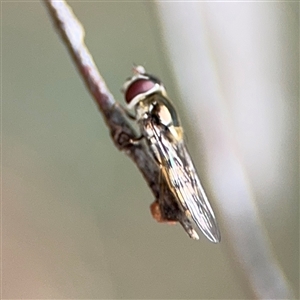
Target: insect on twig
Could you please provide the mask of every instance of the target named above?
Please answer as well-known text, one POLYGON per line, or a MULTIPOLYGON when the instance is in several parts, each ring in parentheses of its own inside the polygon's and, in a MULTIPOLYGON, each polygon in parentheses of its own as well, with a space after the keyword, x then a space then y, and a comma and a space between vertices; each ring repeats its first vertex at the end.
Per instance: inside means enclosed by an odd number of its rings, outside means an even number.
MULTIPOLYGON (((200 181, 192 161, 183 140, 183 131, 178 116, 174 107, 168 97, 165 88, 159 79, 146 73, 145 69, 141 66, 134 67, 134 75, 125 82, 123 90, 128 109, 134 109, 135 117, 131 115, 131 118, 135 118, 140 128, 141 134, 134 142, 140 141, 142 137, 145 138, 153 158, 159 168, 159 177, 160 191, 158 200, 153 203, 151 207, 152 215, 159 221, 177 221, 176 217, 172 219, 172 216, 167 216, 163 213, 166 209, 164 195, 166 190, 170 189, 176 199, 178 205, 178 209, 185 213, 187 217, 192 219, 197 226, 210 241, 216 243, 220 242, 220 234, 214 214, 200 181)), ((192 236, 195 239, 199 239, 197 234, 193 229, 192 236)))
MULTIPOLYGON (((116 146, 130 157, 139 169, 154 195, 156 200, 151 207, 152 214, 158 220, 166 220, 179 222, 191 238, 198 239, 198 234, 193 228, 190 215, 196 224, 211 241, 216 242, 220 241, 220 236, 213 213, 200 184, 192 163, 185 147, 180 141, 181 132, 178 126, 172 126, 162 123, 168 130, 159 133, 156 126, 149 130, 155 133, 156 142, 148 144, 151 150, 142 143, 131 143, 138 137, 129 122, 123 109, 118 105, 109 91, 94 62, 84 42, 84 29, 65 1, 43 0, 49 13, 78 70, 89 91, 97 104, 109 129, 113 140, 116 146), (195 201, 188 201, 183 199, 184 194, 190 194, 198 190, 199 199, 195 201), (158 149, 166 151, 171 155, 171 160, 162 162, 164 153, 157 153, 158 149), (178 175, 185 169, 190 178, 186 177, 182 174, 181 181, 177 184, 178 175), (186 166, 179 171, 179 157, 186 166), (165 164, 173 166, 167 176, 165 164), (168 141, 167 137, 173 137, 175 144, 168 141), (175 192, 174 187, 178 187, 177 189, 181 194, 175 192), (184 186, 180 186, 184 183, 189 183, 184 186), (177 174, 177 179, 172 175, 177 174), (171 135, 167 134, 169 129, 171 135), (159 145, 164 146, 159 149, 159 145)), ((165 90, 157 79, 141 72, 141 68, 136 68, 136 76, 144 76, 146 80, 142 86, 133 84, 134 76, 125 87, 126 100, 132 106, 140 107, 137 102, 140 96, 149 96, 149 92, 155 91, 155 95, 164 101, 164 105, 158 105, 151 106, 151 112, 165 122, 169 120, 166 114, 171 113, 172 120, 177 122, 175 111, 165 96, 165 90), (138 86, 138 90, 133 89, 138 86)), ((143 136, 149 141, 150 136, 143 132, 143 136)), ((144 120, 139 113, 136 119, 144 120)), ((149 127, 145 127, 146 132, 149 127)))

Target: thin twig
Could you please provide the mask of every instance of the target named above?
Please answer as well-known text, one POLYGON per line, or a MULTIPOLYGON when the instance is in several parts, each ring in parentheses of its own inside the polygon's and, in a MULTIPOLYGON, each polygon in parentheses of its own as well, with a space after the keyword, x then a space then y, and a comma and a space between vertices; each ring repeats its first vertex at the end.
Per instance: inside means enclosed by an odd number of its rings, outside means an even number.
MULTIPOLYGON (((156 199, 158 199, 160 187, 158 180, 159 171, 148 150, 143 144, 136 145, 129 143, 129 140, 137 136, 124 114, 123 110, 114 99, 107 87, 95 64, 93 59, 84 42, 84 30, 81 24, 65 1, 49 0, 44 0, 49 14, 69 52, 77 68, 89 91, 97 104, 110 131, 111 136, 117 148, 124 151, 134 162, 142 174, 156 199)), ((179 208, 177 203, 171 191, 164 191, 164 201, 160 203, 163 216, 167 219, 179 221, 190 237, 195 238, 195 233, 190 222, 185 215, 179 208)))

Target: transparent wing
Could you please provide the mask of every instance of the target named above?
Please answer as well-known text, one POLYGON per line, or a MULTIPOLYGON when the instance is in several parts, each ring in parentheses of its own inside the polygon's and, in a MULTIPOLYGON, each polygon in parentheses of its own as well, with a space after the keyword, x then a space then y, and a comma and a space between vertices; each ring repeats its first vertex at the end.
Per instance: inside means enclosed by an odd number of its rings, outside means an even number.
MULTIPOLYGON (((221 238, 220 234, 214 213, 203 188, 196 171, 193 163, 186 147, 182 141, 178 146, 179 157, 182 157, 183 164, 185 164, 184 168, 188 174, 189 178, 189 183, 192 187, 194 193, 192 197, 193 201, 186 201, 186 205, 188 208, 194 221, 204 234, 207 238, 216 243, 220 242, 221 238)), ((191 197, 189 196, 187 199, 191 197)))
POLYGON ((157 151, 158 151, 161 159, 162 169, 164 175, 170 187, 182 205, 184 209, 188 211, 195 223, 207 238, 214 243, 220 242, 220 234, 214 214, 200 181, 190 156, 183 142, 175 142, 170 140, 165 132, 153 125, 153 129, 156 142, 157 151))

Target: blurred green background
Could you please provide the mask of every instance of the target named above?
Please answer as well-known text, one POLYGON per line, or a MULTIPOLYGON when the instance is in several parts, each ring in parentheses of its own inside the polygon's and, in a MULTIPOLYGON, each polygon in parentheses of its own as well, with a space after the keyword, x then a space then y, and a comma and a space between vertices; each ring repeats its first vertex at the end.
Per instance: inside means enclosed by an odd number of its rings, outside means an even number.
MULTIPOLYGON (((105 298, 216 299, 245 299, 253 296, 233 257, 226 241, 215 246, 204 239, 199 242, 191 241, 180 226, 159 225, 152 219, 148 207, 154 198, 133 163, 114 147, 102 118, 77 73, 64 47, 53 28, 43 3, 37 2, 2 2, 2 88, 3 160, 2 164, 3 184, 2 227, 2 297, 12 299, 105 298)), ((182 109, 181 117, 189 136, 193 136, 192 129, 174 84, 167 52, 164 48, 154 5, 148 2, 69 2, 85 28, 87 45, 109 88, 118 101, 123 102, 120 89, 125 79, 131 75, 131 67, 133 63, 141 64, 162 79, 177 107, 182 109)), ((295 237, 299 229, 294 217, 284 241, 274 239, 275 249, 289 281, 297 293, 298 287, 298 252, 295 237), (285 257, 285 247, 295 249, 289 257, 285 257)))

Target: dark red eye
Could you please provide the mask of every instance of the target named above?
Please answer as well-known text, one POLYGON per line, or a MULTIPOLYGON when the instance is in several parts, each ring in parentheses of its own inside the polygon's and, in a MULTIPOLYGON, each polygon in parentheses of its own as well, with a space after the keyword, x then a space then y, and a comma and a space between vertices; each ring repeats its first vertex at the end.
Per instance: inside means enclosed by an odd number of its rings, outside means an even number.
POLYGON ((134 97, 135 97, 140 94, 148 92, 148 91, 154 87, 155 83, 152 81, 148 79, 139 79, 135 81, 127 88, 125 95, 125 99, 127 103, 130 103, 134 97))

